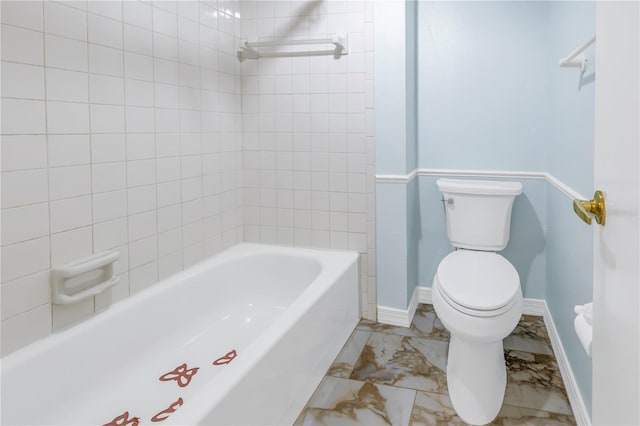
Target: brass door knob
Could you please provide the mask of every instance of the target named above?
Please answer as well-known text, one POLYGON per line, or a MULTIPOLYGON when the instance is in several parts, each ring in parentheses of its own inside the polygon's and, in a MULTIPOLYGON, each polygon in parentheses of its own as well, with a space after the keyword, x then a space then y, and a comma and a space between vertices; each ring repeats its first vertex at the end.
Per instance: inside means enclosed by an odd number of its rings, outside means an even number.
POLYGON ((573 204, 574 212, 587 224, 591 225, 592 221, 592 214, 595 218, 597 223, 604 226, 606 217, 606 211, 604 195, 602 191, 598 190, 595 192, 592 200, 582 200, 574 199, 573 204))

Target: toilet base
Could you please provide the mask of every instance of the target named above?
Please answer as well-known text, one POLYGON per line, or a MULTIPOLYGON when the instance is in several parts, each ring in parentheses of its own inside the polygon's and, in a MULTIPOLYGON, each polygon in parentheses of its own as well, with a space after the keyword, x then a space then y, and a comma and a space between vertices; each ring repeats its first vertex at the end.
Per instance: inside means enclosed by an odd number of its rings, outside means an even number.
POLYGON ((469 424, 478 425, 484 425, 495 419, 502 405, 506 386, 506 370, 502 340, 486 343, 471 342, 459 339, 452 335, 449 348, 447 367, 447 379, 449 395, 453 406, 460 418, 469 424))

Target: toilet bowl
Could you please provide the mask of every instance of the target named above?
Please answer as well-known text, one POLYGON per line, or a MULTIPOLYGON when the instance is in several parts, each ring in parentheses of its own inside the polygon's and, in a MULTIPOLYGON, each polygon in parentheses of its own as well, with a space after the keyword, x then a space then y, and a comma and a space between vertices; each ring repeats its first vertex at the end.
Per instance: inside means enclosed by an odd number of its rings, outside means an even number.
POLYGON ((501 408, 506 387, 506 370, 502 340, 512 332, 522 315, 523 297, 518 273, 511 263, 496 252, 505 248, 509 239, 511 211, 514 199, 522 190, 522 185, 518 182, 483 181, 439 179, 437 184, 444 197, 448 237, 456 250, 445 257, 438 266, 432 285, 433 305, 436 313, 451 335, 447 363, 447 385, 452 405, 461 419, 470 424, 483 425, 494 420, 501 408))
POLYGON ((468 423, 480 425, 491 422, 497 415, 502 405, 506 384, 506 372, 502 341, 516 326, 522 313, 523 300, 518 275, 514 267, 499 254, 459 250, 450 254, 440 263, 432 287, 433 306, 438 316, 451 335, 447 365, 447 382, 449 394, 453 406, 461 419, 468 423), (476 294, 479 288, 485 288, 485 293, 476 294))

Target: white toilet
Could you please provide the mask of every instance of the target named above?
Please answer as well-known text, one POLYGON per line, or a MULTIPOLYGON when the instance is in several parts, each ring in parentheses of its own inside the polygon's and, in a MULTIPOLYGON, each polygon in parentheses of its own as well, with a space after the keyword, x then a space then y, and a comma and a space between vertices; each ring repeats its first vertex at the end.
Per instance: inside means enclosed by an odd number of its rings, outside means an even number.
POLYGON ((521 317, 523 300, 519 276, 513 265, 498 253, 506 247, 509 239, 512 207, 515 197, 522 192, 522 184, 518 182, 438 179, 437 185, 444 198, 448 237, 456 250, 445 257, 438 266, 432 288, 433 306, 439 318, 451 334, 447 365, 447 381, 451 403, 461 419, 470 424, 481 425, 491 422, 497 415, 502 405, 506 384, 506 370, 502 340, 512 332, 521 317))

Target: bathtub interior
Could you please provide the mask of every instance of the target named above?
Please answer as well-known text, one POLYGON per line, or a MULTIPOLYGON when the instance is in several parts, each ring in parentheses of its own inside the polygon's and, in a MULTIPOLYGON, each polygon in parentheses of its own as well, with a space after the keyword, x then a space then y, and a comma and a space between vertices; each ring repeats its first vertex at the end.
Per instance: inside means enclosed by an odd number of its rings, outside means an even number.
POLYGON ((203 384, 222 372, 224 368, 211 368, 212 361, 221 358, 232 351, 242 352, 281 317, 286 310, 309 289, 309 284, 323 275, 323 263, 315 259, 290 253, 262 253, 246 248, 205 265, 200 265, 131 298, 90 320, 41 341, 3 359, 2 372, 2 419, 4 424, 46 424, 95 423, 96 419, 110 419, 114 417, 113 407, 126 407, 133 399, 141 411, 150 412, 157 408, 157 401, 166 401, 168 405, 176 400, 175 388, 154 386, 154 398, 140 398, 149 392, 148 383, 157 382, 159 374, 168 373, 185 363, 187 369, 203 366, 193 376, 205 376, 206 380, 195 380, 179 393, 182 398, 199 391, 203 384), (37 400, 38 410, 30 409, 37 400))

